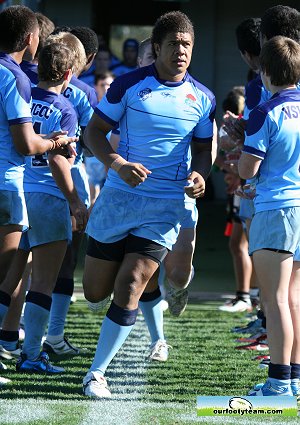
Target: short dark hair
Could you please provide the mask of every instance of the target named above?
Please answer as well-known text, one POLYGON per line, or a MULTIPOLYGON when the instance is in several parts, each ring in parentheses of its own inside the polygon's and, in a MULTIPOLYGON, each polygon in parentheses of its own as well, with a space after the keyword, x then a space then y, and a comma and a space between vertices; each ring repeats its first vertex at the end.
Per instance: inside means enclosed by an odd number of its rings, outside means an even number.
POLYGON ((95 81, 94 79, 95 86, 99 80, 103 80, 110 77, 113 79, 115 78, 115 76, 111 71, 107 70, 107 71, 100 73, 95 74, 95 81))
MULTIPOLYGON (((159 17, 155 23, 152 32, 151 38, 152 46, 156 43, 156 44, 161 45, 163 41, 169 33, 179 33, 177 32, 185 33, 189 33, 191 36, 194 43, 194 29, 193 24, 186 14, 180 11, 172 11, 164 14, 159 17)), ((155 59, 157 55, 153 51, 155 59)))
POLYGON ((47 38, 54 30, 55 26, 53 22, 46 16, 40 12, 36 12, 35 14, 38 22, 39 28, 39 44, 37 49, 36 56, 37 57, 39 53, 44 46, 45 42, 47 38))
POLYGON ((60 81, 63 77, 65 73, 68 69, 72 69, 75 58, 74 52, 65 45, 60 43, 53 43, 47 45, 40 51, 38 63, 38 73, 39 81, 56 82, 60 81))
POLYGON ((52 32, 51 35, 56 35, 62 32, 69 32, 73 29, 72 28, 66 25, 64 26, 56 26, 52 32))
POLYGON ((264 44, 261 50, 260 57, 260 63, 261 69, 270 79, 271 84, 275 86, 281 86, 297 84, 300 79, 300 44, 288 37, 278 36, 273 37, 264 44))
POLYGON ((262 16, 261 21, 261 26, 260 30, 262 35, 268 40, 273 37, 280 35, 291 38, 297 42, 300 42, 300 13, 297 9, 282 5, 277 5, 267 9, 262 16))
POLYGON ((260 50, 260 30, 261 18, 250 17, 244 20, 237 26, 235 31, 238 48, 243 54, 246 52, 250 54, 255 56, 259 56, 260 50))
POLYGON ((38 22, 34 12, 29 8, 25 6, 16 5, 5 8, 0 14, 0 48, 8 53, 18 52, 26 48, 26 39, 29 34, 36 30, 38 26, 38 22))
POLYGON ((82 43, 84 47, 87 57, 91 54, 97 53, 99 46, 98 36, 97 35, 95 31, 88 27, 82 26, 77 26, 73 28, 72 28, 70 32, 76 36, 82 43))

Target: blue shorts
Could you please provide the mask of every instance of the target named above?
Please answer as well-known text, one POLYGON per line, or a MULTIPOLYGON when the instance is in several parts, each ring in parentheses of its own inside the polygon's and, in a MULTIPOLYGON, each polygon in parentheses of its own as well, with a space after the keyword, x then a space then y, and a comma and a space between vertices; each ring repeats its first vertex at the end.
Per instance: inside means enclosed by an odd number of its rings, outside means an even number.
POLYGON ((69 206, 67 201, 58 197, 44 193, 31 192, 29 193, 25 193, 30 229, 24 234, 22 236, 19 247, 27 251, 36 246, 62 240, 67 240, 68 244, 72 239, 72 231, 69 206))
POLYGON ((259 212, 254 215, 251 223, 249 235, 249 252, 250 256, 255 251, 266 248, 270 249, 287 251, 292 253, 294 255, 300 243, 300 207, 290 207, 288 208, 259 212))
POLYGON ((77 164, 79 165, 74 165, 71 169, 71 173, 78 195, 81 200, 86 206, 88 209, 90 205, 90 192, 89 188, 88 177, 84 167, 82 163, 77 164))
POLYGON ((254 202, 253 200, 241 198, 240 202, 239 211, 239 216, 242 222, 243 222, 247 219, 252 219, 254 215, 255 211, 254 206, 254 202))
POLYGON ((106 170, 104 164, 101 162, 96 158, 92 156, 93 157, 86 157, 85 160, 86 171, 88 176, 88 180, 90 184, 94 186, 98 186, 102 188, 106 179, 106 170))
POLYGON ((185 196, 184 207, 185 205, 185 213, 183 218, 180 224, 182 229, 183 228, 195 228, 197 224, 198 218, 198 210, 196 204, 192 199, 185 196))
POLYGON ((0 226, 13 225, 18 225, 22 226, 22 231, 26 231, 29 226, 28 222, 28 218, 25 199, 24 193, 12 191, 0 190, 0 226))
POLYGON ((104 186, 97 199, 91 213, 86 230, 87 234, 99 242, 112 243, 123 239, 130 234, 151 240, 171 250, 177 239, 180 227, 180 222, 185 212, 184 201, 176 199, 164 199, 152 198, 139 195, 113 188, 104 186))

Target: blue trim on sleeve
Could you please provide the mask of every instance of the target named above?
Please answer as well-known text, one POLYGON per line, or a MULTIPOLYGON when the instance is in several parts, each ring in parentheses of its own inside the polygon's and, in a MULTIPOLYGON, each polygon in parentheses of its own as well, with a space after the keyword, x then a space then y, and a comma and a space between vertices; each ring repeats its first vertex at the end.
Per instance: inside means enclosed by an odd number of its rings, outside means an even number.
POLYGON ((257 77, 252 80, 246 85, 245 90, 245 99, 246 105, 249 110, 251 110, 258 106, 261 100, 262 91, 263 89, 263 85, 260 74, 257 77))
POLYGON ((117 124, 118 126, 118 122, 115 121, 110 118, 101 111, 96 107, 94 112, 101 118, 109 124, 115 127, 117 124))
POLYGON ((264 159, 266 154, 266 153, 262 151, 250 146, 244 145, 243 152, 259 157, 260 159, 264 159))
POLYGON ((28 122, 32 122, 32 117, 20 117, 22 118, 11 119, 13 120, 8 120, 9 125, 12 126, 10 125, 22 124, 28 122))
POLYGON ((249 117, 247 121, 246 132, 247 136, 250 136, 258 132, 262 127, 265 121, 267 116, 267 112, 264 111, 257 107, 252 111, 250 112, 249 117))

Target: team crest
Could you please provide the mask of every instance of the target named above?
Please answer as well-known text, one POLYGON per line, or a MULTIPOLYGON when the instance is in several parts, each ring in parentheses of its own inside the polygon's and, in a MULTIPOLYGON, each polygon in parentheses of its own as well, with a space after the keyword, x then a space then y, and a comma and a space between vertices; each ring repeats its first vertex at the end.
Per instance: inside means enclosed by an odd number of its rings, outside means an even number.
POLYGON ((139 92, 138 91, 138 95, 142 101, 144 101, 152 96, 152 90, 149 88, 145 88, 147 89, 144 89, 139 92))
POLYGON ((185 104, 189 105, 187 106, 192 106, 197 99, 191 94, 187 94, 185 100, 185 104))

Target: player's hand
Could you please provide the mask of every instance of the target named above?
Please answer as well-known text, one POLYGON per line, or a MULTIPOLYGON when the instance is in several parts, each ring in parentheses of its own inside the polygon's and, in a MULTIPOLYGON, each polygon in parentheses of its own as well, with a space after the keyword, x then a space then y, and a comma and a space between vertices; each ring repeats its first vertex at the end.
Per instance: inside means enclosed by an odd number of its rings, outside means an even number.
POLYGON ((77 200, 69 204, 72 215, 75 218, 76 222, 76 230, 80 232, 82 232, 85 230, 89 216, 88 211, 84 203, 78 198, 77 200))
POLYGON ((255 187, 249 184, 245 184, 237 189, 234 193, 242 198, 250 200, 254 199, 256 192, 255 187))
POLYGON ((187 178, 189 184, 183 188, 185 192, 190 198, 196 198, 203 197, 205 193, 205 181, 203 177, 198 173, 194 171, 187 178))
POLYGON ((130 186, 135 187, 143 183, 151 172, 150 170, 149 170, 140 163, 134 163, 128 162, 122 166, 118 172, 119 176, 130 186))
POLYGON ((224 175, 224 180, 226 184, 226 192, 229 194, 233 194, 240 186, 241 182, 240 177, 236 174, 229 172, 224 175))
POLYGON ((223 128, 226 133, 228 134, 231 139, 237 143, 242 144, 243 144, 245 139, 245 134, 246 122, 245 120, 241 118, 241 119, 237 116, 229 111, 227 111, 223 118, 224 120, 224 124, 223 128))

